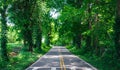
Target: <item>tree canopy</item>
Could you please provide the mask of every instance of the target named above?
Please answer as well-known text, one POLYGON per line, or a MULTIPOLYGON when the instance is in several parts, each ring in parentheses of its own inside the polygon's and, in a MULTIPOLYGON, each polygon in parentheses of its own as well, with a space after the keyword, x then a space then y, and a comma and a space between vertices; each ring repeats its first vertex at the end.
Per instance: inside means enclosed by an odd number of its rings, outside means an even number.
POLYGON ((118 0, 0 0, 0 35, 1 33, 0 40, 0 51, 0 55, 3 57, 0 57, 3 61, 9 61, 9 53, 8 44, 11 43, 18 43, 23 45, 22 49, 26 51, 33 53, 36 48, 39 52, 42 51, 42 46, 45 47, 45 46, 49 47, 52 45, 72 46, 72 48, 80 49, 82 52, 87 54, 94 55, 101 58, 104 57, 112 59, 114 58, 119 61, 120 57, 120 6, 120 1, 118 0))

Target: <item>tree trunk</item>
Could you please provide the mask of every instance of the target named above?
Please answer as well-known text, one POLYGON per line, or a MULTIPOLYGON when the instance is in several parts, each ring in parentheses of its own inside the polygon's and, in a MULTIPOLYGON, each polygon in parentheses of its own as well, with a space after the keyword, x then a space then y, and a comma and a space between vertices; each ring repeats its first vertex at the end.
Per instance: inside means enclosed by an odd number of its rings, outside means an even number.
POLYGON ((75 38, 77 37, 73 36, 72 45, 75 46, 76 40, 75 38))
POLYGON ((32 34, 32 30, 27 29, 29 30, 27 31, 28 33, 27 38, 29 50, 31 53, 33 50, 33 43, 32 34))
MULTIPOLYGON (((96 32, 98 32, 97 28, 98 29, 99 18, 98 13, 99 13, 98 11, 95 15, 95 25, 92 37, 93 38, 92 41, 93 39, 92 43, 93 49, 91 50, 95 52, 94 53, 98 54, 98 49, 99 51, 98 47, 99 49, 99 38, 98 40, 99 36, 98 38, 99 34, 96 32)), ((98 9, 95 9, 99 11, 100 8, 99 7, 100 3, 99 5, 99 0, 97 0, 95 1, 96 5, 97 7, 98 5, 98 9)))
POLYGON ((46 46, 50 46, 50 33, 48 33, 45 39, 46 46))
POLYGON ((81 43, 82 35, 80 33, 76 38, 76 44, 78 48, 81 48, 81 43))
POLYGON ((115 38, 114 40, 115 44, 116 51, 118 59, 119 57, 120 59, 120 0, 117 0, 117 5, 116 18, 116 23, 114 25, 115 38))
MULTIPOLYGON (((88 9, 88 16, 89 14, 88 21, 88 30, 90 30, 90 32, 92 27, 91 24, 91 4, 89 0, 88 9)), ((91 35, 89 34, 88 33, 86 41, 86 45, 89 51, 91 48, 90 49, 91 45, 91 35)))
POLYGON ((81 48, 81 43, 82 35, 80 34, 75 34, 77 35, 73 37, 73 44, 71 45, 78 47, 76 48, 81 48))
POLYGON ((35 40, 36 38, 35 42, 36 48, 39 48, 37 49, 41 50, 42 38, 42 32, 40 28, 38 27, 36 31, 37 31, 36 34, 35 40))
MULTIPOLYGON (((21 28, 21 33, 23 37, 24 48, 25 47, 27 47, 28 46, 27 41, 27 36, 26 38, 27 34, 27 33, 26 29, 22 29, 21 28)), ((25 25, 23 26, 26 28, 25 25)))
POLYGON ((86 46, 88 49, 89 51, 91 48, 91 36, 88 35, 86 39, 86 46))
POLYGON ((24 28, 23 28, 21 33, 23 34, 24 46, 30 48, 28 49, 31 53, 33 50, 33 44, 32 33, 32 29, 27 28, 30 27, 26 24, 24 24, 24 28))
POLYGON ((3 8, 1 12, 1 19, 2 17, 1 22, 2 20, 1 27, 1 48, 2 58, 4 61, 8 61, 9 59, 8 60, 7 49, 7 26, 6 21, 7 23, 6 18, 6 13, 5 15, 7 7, 8 6, 3 6, 3 8))

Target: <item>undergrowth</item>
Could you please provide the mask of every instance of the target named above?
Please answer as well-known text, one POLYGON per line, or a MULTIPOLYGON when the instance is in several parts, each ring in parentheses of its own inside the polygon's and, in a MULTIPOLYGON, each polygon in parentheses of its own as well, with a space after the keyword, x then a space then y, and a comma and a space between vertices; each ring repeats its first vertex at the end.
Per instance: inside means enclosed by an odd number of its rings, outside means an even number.
POLYGON ((42 51, 39 51, 37 48, 33 50, 35 51, 31 53, 31 52, 26 51, 22 49, 19 50, 19 52, 16 52, 12 50, 17 47, 17 48, 21 48, 23 46, 19 44, 8 44, 9 59, 9 62, 2 61, 1 57, 0 60, 0 70, 24 70, 38 59, 47 52, 48 52, 51 47, 42 46, 42 51))
POLYGON ((114 57, 112 56, 114 55, 112 55, 108 53, 107 53, 103 56, 98 56, 94 53, 91 54, 91 52, 86 52, 83 48, 79 49, 78 49, 75 47, 71 46, 67 46, 67 50, 68 48, 70 52, 71 52, 80 58, 84 59, 85 61, 89 63, 95 67, 99 70, 120 70, 120 63, 119 65, 120 61, 118 60, 114 57))

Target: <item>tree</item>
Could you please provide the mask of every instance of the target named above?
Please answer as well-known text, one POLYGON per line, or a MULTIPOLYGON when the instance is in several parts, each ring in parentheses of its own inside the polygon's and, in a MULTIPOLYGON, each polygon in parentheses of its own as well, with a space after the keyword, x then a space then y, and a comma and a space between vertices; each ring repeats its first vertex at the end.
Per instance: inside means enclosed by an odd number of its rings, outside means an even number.
POLYGON ((31 0, 27 1, 23 0, 23 1, 16 0, 18 1, 13 2, 12 7, 11 5, 10 14, 11 12, 10 17, 11 21, 15 24, 16 29, 20 30, 21 37, 24 41, 24 46, 28 46, 30 52, 31 51, 32 53, 33 49, 33 37, 32 39, 33 34, 32 36, 33 31, 33 27, 34 23, 31 21, 35 21, 33 19, 33 14, 34 6, 36 5, 36 1, 31 0))
POLYGON ((92 27, 91 18, 92 18, 91 15, 91 10, 92 4, 90 0, 88 0, 88 4, 86 5, 88 5, 87 12, 88 14, 87 27, 89 31, 89 34, 87 34, 86 41, 86 45, 89 51, 91 49, 91 45, 92 41, 91 43, 91 37, 90 32, 92 27))
POLYGON ((114 40, 115 44, 116 51, 117 53, 117 57, 120 58, 120 0, 117 0, 117 4, 116 17, 116 21, 114 25, 115 38, 114 40))
POLYGON ((8 60, 7 49, 7 22, 6 18, 7 14, 6 16, 7 8, 8 8, 7 1, 5 0, 1 0, 3 1, 0 1, 2 4, 3 5, 1 9, 0 7, 1 19, 1 23, 2 21, 1 26, 1 46, 2 58, 3 60, 8 61, 9 59, 8 60))
POLYGON ((37 0, 34 4, 33 6, 32 19, 33 17, 32 23, 34 23, 33 28, 33 39, 35 48, 39 48, 37 49, 41 51, 42 49, 41 50, 42 40, 42 20, 41 22, 42 18, 42 15, 43 17, 42 12, 42 7, 41 6, 43 5, 40 5, 44 2, 42 1, 37 0))
POLYGON ((80 48, 81 46, 82 34, 81 36, 82 32, 81 18, 80 14, 81 16, 82 12, 81 14, 79 10, 81 9, 82 1, 83 0, 78 0, 74 1, 70 1, 66 2, 69 3, 63 7, 62 11, 61 15, 62 13, 62 15, 61 19, 63 24, 63 28, 65 28, 64 31, 67 30, 69 31, 65 31, 70 33, 70 30, 72 32, 72 37, 73 35, 72 42, 73 40, 73 45, 77 46, 77 48, 80 48), (65 23, 66 25, 66 29, 65 27, 65 23), (67 29, 71 29, 69 30, 67 29))

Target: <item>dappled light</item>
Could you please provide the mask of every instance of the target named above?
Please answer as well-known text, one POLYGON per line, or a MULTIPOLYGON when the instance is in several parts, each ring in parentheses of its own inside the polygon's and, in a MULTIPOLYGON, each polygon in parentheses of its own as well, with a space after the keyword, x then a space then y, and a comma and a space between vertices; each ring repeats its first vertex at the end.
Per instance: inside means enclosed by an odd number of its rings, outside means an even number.
POLYGON ((0 0, 0 70, 55 70, 119 70, 120 68, 120 0, 0 0))
POLYGON ((80 59, 76 56, 75 56, 72 54, 66 49, 64 49, 66 48, 61 46, 59 47, 55 46, 55 47, 51 49, 48 53, 43 56, 29 67, 25 70, 35 70, 33 69, 40 70, 51 70, 49 69, 53 70, 51 69, 54 68, 54 70, 64 69, 69 70, 97 70, 97 69, 91 66, 91 65, 84 61, 80 59), (61 63, 63 62, 65 67, 65 68, 60 65, 64 65, 62 64, 61 63), (61 57, 62 58, 64 61, 61 61, 61 57))

